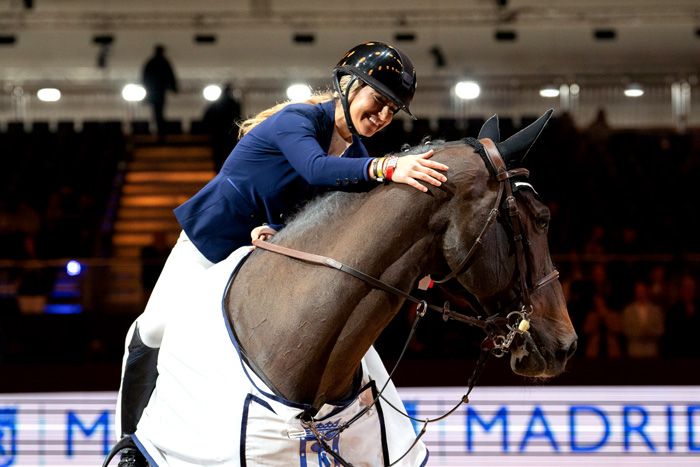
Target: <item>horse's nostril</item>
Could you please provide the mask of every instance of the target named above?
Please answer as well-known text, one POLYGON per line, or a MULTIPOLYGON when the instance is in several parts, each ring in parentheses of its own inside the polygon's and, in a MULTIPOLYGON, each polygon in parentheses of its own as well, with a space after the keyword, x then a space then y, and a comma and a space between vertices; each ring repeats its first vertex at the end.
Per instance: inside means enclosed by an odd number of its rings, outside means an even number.
POLYGON ((574 354, 577 348, 577 340, 574 340, 572 344, 570 346, 567 352, 567 359, 571 358, 574 354))

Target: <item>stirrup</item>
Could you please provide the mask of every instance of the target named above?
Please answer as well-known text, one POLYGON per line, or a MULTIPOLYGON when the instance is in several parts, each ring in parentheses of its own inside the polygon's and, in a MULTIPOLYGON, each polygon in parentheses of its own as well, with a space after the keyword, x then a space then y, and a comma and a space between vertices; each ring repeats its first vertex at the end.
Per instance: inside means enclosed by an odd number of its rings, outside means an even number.
POLYGON ((139 450, 130 435, 126 435, 114 445, 102 465, 102 467, 108 467, 109 462, 118 454, 121 453, 120 459, 118 467, 149 467, 147 460, 139 450))
POLYGON ((148 462, 138 449, 134 448, 125 448, 121 453, 119 462, 117 467, 148 467, 148 462))

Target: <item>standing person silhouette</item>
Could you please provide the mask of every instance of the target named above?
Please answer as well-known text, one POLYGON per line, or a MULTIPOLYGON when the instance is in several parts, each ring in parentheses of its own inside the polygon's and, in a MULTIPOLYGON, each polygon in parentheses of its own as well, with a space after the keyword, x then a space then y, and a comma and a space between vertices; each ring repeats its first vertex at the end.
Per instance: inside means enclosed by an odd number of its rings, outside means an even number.
POLYGON ((228 155, 236 144, 237 136, 237 129, 236 124, 241 118, 241 106, 239 101, 233 96, 233 88, 231 82, 226 84, 219 99, 209 105, 206 109, 203 117, 203 121, 209 134, 212 147, 215 164, 215 168, 218 172, 221 168, 228 155))
POLYGON ((152 107, 153 115, 156 122, 158 136, 165 135, 165 125, 164 110, 166 99, 166 94, 168 90, 178 93, 178 88, 176 79, 171 65, 165 56, 165 48, 161 45, 157 45, 154 49, 154 55, 145 63, 142 73, 142 82, 147 92, 147 99, 152 107))

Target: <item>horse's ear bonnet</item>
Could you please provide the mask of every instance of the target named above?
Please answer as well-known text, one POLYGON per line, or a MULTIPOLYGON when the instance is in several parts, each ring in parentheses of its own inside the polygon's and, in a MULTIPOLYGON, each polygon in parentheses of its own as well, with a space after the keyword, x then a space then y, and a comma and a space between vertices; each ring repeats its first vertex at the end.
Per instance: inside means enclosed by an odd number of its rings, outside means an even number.
POLYGON ((505 141, 497 144, 498 149, 507 165, 509 166, 520 163, 526 156, 532 146, 538 138, 553 113, 553 109, 549 109, 539 118, 527 127, 521 130, 517 133, 513 135, 505 141))
POLYGON ((488 138, 492 140, 493 142, 498 143, 500 142, 500 136, 499 121, 498 116, 495 114, 487 120, 483 125, 479 132, 477 139, 488 138))
POLYGON ((527 127, 510 137, 505 142, 500 142, 500 135, 498 118, 495 114, 485 122, 478 135, 478 139, 485 138, 491 139, 497 146, 501 155, 506 163, 509 167, 522 162, 532 146, 538 138, 553 113, 553 109, 549 109, 539 118, 527 127))

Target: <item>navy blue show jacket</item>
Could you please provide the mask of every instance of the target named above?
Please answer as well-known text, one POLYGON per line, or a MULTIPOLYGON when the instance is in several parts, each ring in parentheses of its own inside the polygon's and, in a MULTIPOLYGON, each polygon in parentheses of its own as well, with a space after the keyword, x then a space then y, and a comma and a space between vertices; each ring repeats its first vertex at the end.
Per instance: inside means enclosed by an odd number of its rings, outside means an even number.
POLYGON ((324 189, 371 188, 374 184, 369 183, 368 168, 371 159, 359 138, 355 135, 351 144, 341 157, 327 156, 334 127, 335 100, 316 105, 304 104, 291 104, 264 120, 241 139, 226 160, 219 174, 190 199, 174 210, 175 216, 189 238, 205 257, 215 263, 225 259, 234 250, 250 243, 250 233, 253 228, 265 223, 278 230, 298 208, 324 189))

